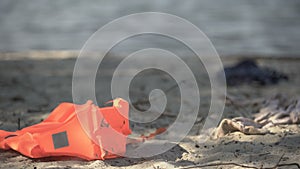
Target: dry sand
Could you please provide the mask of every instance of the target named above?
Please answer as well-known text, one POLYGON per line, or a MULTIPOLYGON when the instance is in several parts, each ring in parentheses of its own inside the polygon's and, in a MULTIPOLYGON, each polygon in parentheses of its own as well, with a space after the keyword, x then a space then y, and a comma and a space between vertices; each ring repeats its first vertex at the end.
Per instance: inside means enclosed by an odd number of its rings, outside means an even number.
MULTIPOLYGON (((179 168, 250 168, 298 168, 300 164, 300 125, 283 125, 272 127, 273 134, 261 135, 245 135, 238 132, 229 134, 218 140, 210 140, 203 144, 198 144, 199 139, 198 134, 202 124, 201 118, 208 112, 210 97, 209 82, 203 67, 191 60, 185 60, 196 74, 201 90, 201 107, 199 111, 199 119, 187 137, 180 143, 170 150, 160 155, 149 158, 136 159, 122 158, 102 161, 98 160, 89 162, 78 159, 66 157, 37 159, 30 159, 12 151, 0 151, 0 168, 120 168, 179 168)), ((32 52, 8 54, 2 53, 0 57, 0 129, 13 131, 39 122, 43 119, 61 102, 72 102, 72 74, 77 52, 32 52)), ((228 88, 228 94, 249 103, 243 106, 232 104, 226 105, 223 117, 230 118, 243 115, 249 117, 258 110, 263 100, 268 98, 279 92, 289 97, 296 97, 300 95, 300 78, 298 74, 300 69, 300 59, 279 59, 257 58, 259 64, 270 67, 287 74, 291 79, 287 82, 281 82, 277 85, 265 86, 246 85, 228 88), (254 105, 252 101, 258 101, 254 105)), ((154 88, 159 88, 167 90, 174 85, 174 81, 168 76, 155 71, 148 71, 142 76, 138 76, 133 82, 131 90, 133 101, 138 101, 148 97, 148 93, 154 88)), ((176 87, 166 94, 169 100, 165 113, 155 122, 147 124, 131 124, 132 129, 137 133, 147 132, 159 127, 165 127, 174 121, 178 107, 179 99, 178 88, 176 87)), ((101 67, 96 86, 97 99, 99 104, 111 99, 109 93, 110 77, 119 60, 110 56, 101 67)), ((227 57, 222 59, 225 66, 237 62, 239 57, 227 57)))

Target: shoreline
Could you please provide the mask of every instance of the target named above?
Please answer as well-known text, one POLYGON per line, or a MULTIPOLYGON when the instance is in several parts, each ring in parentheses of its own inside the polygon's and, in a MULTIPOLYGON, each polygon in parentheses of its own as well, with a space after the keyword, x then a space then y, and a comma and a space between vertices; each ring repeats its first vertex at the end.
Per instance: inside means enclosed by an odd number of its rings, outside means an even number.
MULTIPOLYGON (((14 51, 8 52, 0 52, 0 61, 3 60, 15 60, 30 59, 34 60, 53 59, 68 59, 77 58, 80 53, 80 50, 31 50, 33 51, 29 51, 15 52, 14 51)), ((272 59, 285 60, 299 60, 300 58, 300 54, 298 55, 268 55, 248 54, 237 54, 233 55, 219 55, 221 59, 222 60, 226 60, 231 59, 229 60, 244 59, 248 58, 251 59, 269 59, 274 60, 272 59)), ((124 57, 117 54, 115 55, 110 55, 108 56, 119 58, 124 57)), ((189 56, 186 56, 186 57, 182 59, 189 58, 189 56)))

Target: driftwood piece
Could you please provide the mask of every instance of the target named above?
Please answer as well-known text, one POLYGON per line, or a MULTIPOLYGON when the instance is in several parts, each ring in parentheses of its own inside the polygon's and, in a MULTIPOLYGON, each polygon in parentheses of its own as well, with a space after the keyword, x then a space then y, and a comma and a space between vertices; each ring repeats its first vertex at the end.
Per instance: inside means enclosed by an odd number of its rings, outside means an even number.
POLYGON ((269 126, 279 124, 296 124, 300 123, 300 99, 292 99, 288 101, 287 101, 285 97, 281 96, 281 97, 274 98, 268 101, 268 102, 264 107, 260 109, 259 113, 255 114, 254 117, 254 121, 261 124, 265 126, 269 126))
POLYGON ((253 120, 249 118, 243 117, 239 117, 231 119, 223 119, 217 129, 216 129, 214 137, 218 138, 223 136, 229 133, 237 131, 241 132, 245 134, 264 134, 269 133, 267 129, 271 126, 283 124, 300 124, 300 99, 288 99, 281 95, 277 95, 270 99, 266 100, 262 107, 258 113, 254 114, 254 118, 253 120))
POLYGON ((228 119, 223 119, 218 127, 215 132, 215 137, 217 138, 222 137, 227 134, 230 133, 237 131, 241 132, 245 134, 264 134, 268 133, 268 130, 264 129, 260 124, 248 118, 240 117, 236 117, 238 118, 228 119))

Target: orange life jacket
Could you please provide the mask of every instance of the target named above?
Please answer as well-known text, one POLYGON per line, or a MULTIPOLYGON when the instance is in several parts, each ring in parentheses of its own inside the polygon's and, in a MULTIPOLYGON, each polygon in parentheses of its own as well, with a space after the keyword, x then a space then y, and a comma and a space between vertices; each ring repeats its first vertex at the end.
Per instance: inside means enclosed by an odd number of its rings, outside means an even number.
POLYGON ((83 105, 77 105, 70 103, 63 103, 53 110, 47 119, 38 124, 24 128, 15 132, 11 132, 0 130, 0 149, 12 149, 21 153, 26 156, 33 158, 37 158, 53 156, 70 156, 79 157, 88 160, 102 159, 101 160, 122 156, 126 151, 127 136, 132 133, 129 127, 128 113, 129 109, 128 103, 124 100, 120 98, 113 100, 113 106, 109 107, 99 108, 89 101, 83 105))

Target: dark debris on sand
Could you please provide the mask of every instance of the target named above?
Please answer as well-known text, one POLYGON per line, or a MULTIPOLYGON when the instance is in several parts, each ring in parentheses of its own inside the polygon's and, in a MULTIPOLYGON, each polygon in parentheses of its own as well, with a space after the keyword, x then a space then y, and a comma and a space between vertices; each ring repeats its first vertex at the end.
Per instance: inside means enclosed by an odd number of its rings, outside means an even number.
POLYGON ((247 59, 249 60, 244 60, 239 62, 235 65, 231 67, 225 67, 224 71, 226 77, 227 85, 231 86, 235 86, 245 84, 258 84, 263 86, 264 85, 276 84, 281 80, 288 80, 288 76, 283 73, 277 71, 269 68, 263 67, 258 66, 256 62, 253 60, 247 59))

